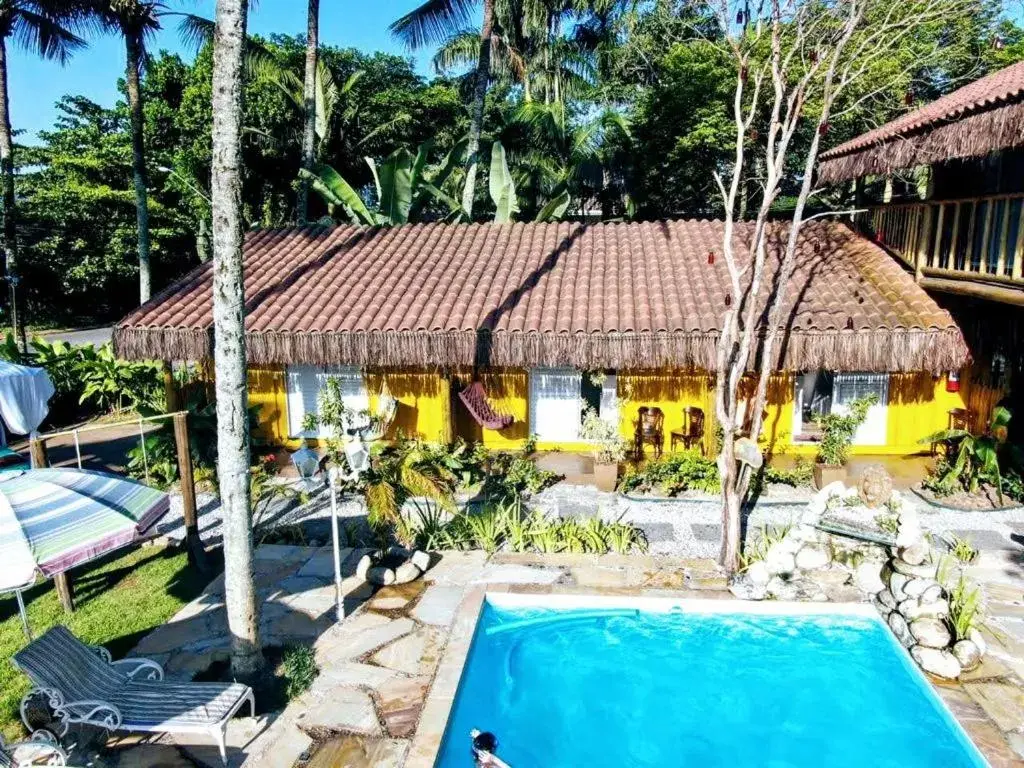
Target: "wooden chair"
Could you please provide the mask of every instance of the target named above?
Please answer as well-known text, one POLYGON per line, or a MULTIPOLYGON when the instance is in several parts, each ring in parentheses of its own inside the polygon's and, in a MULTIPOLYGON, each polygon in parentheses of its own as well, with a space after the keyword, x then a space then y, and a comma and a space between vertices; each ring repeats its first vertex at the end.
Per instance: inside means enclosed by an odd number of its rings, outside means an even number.
POLYGON ((637 459, 642 460, 644 456, 644 445, 648 444, 653 446, 655 450, 655 457, 660 458, 663 452, 664 434, 664 414, 660 408, 641 406, 638 410, 638 416, 635 425, 634 445, 637 459))
POLYGON ((686 450, 695 446, 699 448, 703 456, 705 452, 703 440, 705 433, 705 415, 703 409, 696 407, 688 407, 683 410, 684 423, 681 429, 670 432, 671 450, 675 451, 677 443, 681 442, 686 450))
MULTIPOLYGON (((973 415, 968 409, 962 408, 953 408, 948 411, 947 430, 960 430, 971 431, 973 415)), ((938 441, 931 443, 931 456, 937 456, 941 445, 944 454, 948 457, 954 453, 959 440, 950 440, 938 441)))

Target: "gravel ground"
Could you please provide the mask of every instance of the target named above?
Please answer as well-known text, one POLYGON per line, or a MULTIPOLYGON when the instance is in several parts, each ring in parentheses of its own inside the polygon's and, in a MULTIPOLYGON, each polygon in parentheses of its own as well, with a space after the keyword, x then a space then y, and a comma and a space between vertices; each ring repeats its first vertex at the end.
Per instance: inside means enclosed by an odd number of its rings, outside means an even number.
MULTIPOLYGON (((634 523, 646 532, 651 553, 683 557, 715 557, 718 552, 721 528, 719 507, 716 498, 694 494, 675 498, 633 497, 598 491, 595 487, 560 483, 535 497, 532 504, 551 515, 585 518, 598 515, 607 520, 622 520, 634 523)), ((907 494, 922 510, 922 522, 928 530, 938 534, 949 532, 970 540, 980 550, 1021 551, 1024 544, 1024 508, 996 511, 964 512, 935 507, 907 494)), ((330 539, 330 507, 327 492, 321 488, 311 493, 307 504, 280 503, 263 515, 262 528, 300 524, 307 539, 325 543, 330 539)), ((747 536, 755 535, 764 526, 788 524, 799 516, 811 494, 805 489, 772 489, 762 497, 745 523, 747 536)), ((201 493, 198 500, 200 534, 205 543, 216 544, 221 540, 221 521, 219 504, 214 496, 201 493)), ((181 497, 173 494, 171 510, 157 527, 157 534, 176 540, 184 538, 181 497)), ((365 511, 359 497, 343 497, 338 504, 342 532, 354 524, 365 530, 365 511)))

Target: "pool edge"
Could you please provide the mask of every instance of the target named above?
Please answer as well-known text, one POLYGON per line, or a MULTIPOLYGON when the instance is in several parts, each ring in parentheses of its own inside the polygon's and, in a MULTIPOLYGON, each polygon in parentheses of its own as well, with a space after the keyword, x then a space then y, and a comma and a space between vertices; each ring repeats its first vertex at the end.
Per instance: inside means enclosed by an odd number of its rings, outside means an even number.
POLYGON ((435 768, 455 699, 485 600, 508 607, 543 605, 626 607, 649 611, 671 611, 674 603, 694 613, 747 613, 757 615, 844 615, 870 618, 882 625, 900 657, 926 689, 925 693, 943 713, 957 734, 981 759, 983 765, 993 765, 983 745, 976 742, 970 731, 936 689, 936 684, 916 666, 909 653, 892 635, 874 607, 866 603, 754 601, 701 597, 690 591, 667 591, 656 596, 621 593, 612 594, 591 588, 563 588, 556 592, 542 592, 509 584, 478 584, 467 590, 455 613, 448 641, 428 693, 416 732, 402 768, 435 768))

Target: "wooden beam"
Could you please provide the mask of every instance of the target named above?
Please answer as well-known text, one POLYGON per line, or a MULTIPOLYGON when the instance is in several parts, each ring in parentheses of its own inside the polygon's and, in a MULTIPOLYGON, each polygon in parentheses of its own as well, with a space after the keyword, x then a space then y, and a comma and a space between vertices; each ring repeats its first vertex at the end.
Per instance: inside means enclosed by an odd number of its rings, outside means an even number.
POLYGON ((30 437, 29 449, 32 467, 36 469, 45 468, 49 466, 45 439, 37 437, 30 437))
POLYGON ((178 412, 173 417, 173 423, 180 483, 183 505, 183 513, 185 528, 185 542, 190 564, 204 573, 208 566, 198 529, 196 497, 192 459, 190 449, 187 418, 187 412, 178 412))
POLYGON ((72 581, 67 571, 53 575, 53 580, 56 593, 61 604, 65 612, 69 614, 74 613, 74 591, 72 581))
POLYGON ((937 270, 926 270, 920 284, 923 289, 974 297, 1017 306, 1024 306, 1024 291, 1020 288, 989 282, 967 279, 962 276, 958 277, 942 277, 927 274, 937 270))

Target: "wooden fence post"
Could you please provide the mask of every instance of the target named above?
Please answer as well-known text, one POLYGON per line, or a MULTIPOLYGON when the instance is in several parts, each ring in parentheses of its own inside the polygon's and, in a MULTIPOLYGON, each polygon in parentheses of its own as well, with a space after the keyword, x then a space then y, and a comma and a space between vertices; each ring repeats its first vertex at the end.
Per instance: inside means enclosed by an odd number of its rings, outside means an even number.
POLYGON ((207 564, 198 529, 196 498, 192 459, 189 442, 187 414, 182 411, 173 415, 173 423, 183 507, 186 547, 190 564, 201 571, 206 571, 207 564))

